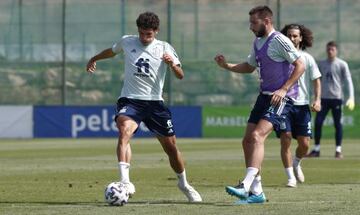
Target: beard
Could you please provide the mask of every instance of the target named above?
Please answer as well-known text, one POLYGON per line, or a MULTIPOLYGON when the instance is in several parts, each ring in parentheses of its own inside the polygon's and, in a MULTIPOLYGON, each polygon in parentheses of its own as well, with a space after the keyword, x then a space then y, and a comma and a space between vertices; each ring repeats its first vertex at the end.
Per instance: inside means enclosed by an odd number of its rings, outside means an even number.
POLYGON ((261 24, 259 31, 253 33, 258 37, 263 37, 264 36, 266 32, 266 28, 264 24, 261 24))

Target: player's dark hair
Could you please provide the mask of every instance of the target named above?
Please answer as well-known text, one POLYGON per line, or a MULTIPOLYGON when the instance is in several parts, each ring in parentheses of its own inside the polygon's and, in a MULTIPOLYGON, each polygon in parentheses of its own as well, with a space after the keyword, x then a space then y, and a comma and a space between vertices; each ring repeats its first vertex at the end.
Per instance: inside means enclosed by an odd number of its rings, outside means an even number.
POLYGON ((300 35, 302 38, 302 40, 299 45, 302 50, 304 50, 309 47, 312 47, 313 41, 313 34, 311 30, 307 28, 303 25, 297 24, 287 24, 289 25, 285 25, 285 26, 281 31, 282 34, 287 35, 288 30, 294 29, 298 29, 300 31, 300 35))
POLYGON ((141 14, 140 14, 136 21, 137 27, 143 29, 149 29, 158 30, 159 28, 160 22, 159 18, 155 13, 151 12, 145 12, 141 14))
POLYGON ((334 41, 329 41, 326 46, 329 47, 327 46, 337 47, 337 43, 334 41))
POLYGON ((258 17, 262 19, 267 18, 268 18, 272 19, 273 15, 273 14, 272 10, 267 6, 265 5, 263 6, 258 6, 253 8, 249 11, 249 15, 256 15, 254 14, 258 15, 258 17))

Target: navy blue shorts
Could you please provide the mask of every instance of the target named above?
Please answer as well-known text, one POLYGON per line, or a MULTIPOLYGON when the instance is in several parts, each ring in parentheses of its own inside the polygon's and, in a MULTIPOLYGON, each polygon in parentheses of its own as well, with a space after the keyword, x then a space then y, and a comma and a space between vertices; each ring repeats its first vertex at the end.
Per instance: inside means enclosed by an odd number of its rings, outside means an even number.
POLYGON ((257 98, 256 102, 250 114, 250 116, 248 120, 248 123, 252 123, 256 124, 262 119, 269 121, 272 124, 275 131, 278 131, 286 129, 286 120, 288 112, 290 111, 293 105, 292 99, 286 98, 281 102, 281 104, 275 107, 270 104, 270 102, 272 97, 273 96, 269 95, 260 94, 257 98))
POLYGON ((118 115, 126 116, 134 120, 139 126, 142 121, 148 128, 148 129, 157 135, 164 136, 171 136, 175 135, 175 134, 171 118, 171 113, 169 109, 164 105, 163 101, 150 101, 134 99, 130 99, 123 97, 117 101, 117 107, 115 117, 115 122, 118 115))
POLYGON ((307 136, 312 137, 311 118, 311 114, 310 109, 308 105, 293 105, 288 115, 286 122, 286 128, 282 130, 276 132, 278 138, 279 136, 280 138, 280 133, 283 132, 290 132, 292 133, 292 137, 295 138, 298 136, 307 136))

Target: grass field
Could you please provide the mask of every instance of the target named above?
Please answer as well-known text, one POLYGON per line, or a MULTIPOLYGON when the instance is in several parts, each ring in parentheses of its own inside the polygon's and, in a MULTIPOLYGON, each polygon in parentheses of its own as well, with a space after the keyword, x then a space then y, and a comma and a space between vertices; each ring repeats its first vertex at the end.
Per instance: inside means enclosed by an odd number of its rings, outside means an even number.
POLYGON ((178 139, 178 145, 185 159, 188 178, 191 183, 202 195, 204 202, 200 204, 187 204, 186 199, 176 186, 177 181, 160 146, 155 139, 134 139, 132 143, 134 153, 130 178, 138 191, 125 207, 109 207, 104 202, 103 192, 107 183, 119 180, 115 152, 115 139, 36 139, 32 140, 0 140, 0 215, 37 214, 141 214, 293 214, 360 214, 360 140, 345 140, 343 145, 344 159, 334 160, 334 144, 332 140, 324 140, 322 144, 322 154, 320 158, 304 160, 302 164, 307 181, 294 189, 285 187, 286 177, 280 159, 278 142, 274 139, 267 141, 265 159, 263 167, 263 183, 268 202, 261 205, 246 205, 238 206, 232 205, 236 198, 226 195, 223 186, 236 184, 245 172, 240 139, 178 139))

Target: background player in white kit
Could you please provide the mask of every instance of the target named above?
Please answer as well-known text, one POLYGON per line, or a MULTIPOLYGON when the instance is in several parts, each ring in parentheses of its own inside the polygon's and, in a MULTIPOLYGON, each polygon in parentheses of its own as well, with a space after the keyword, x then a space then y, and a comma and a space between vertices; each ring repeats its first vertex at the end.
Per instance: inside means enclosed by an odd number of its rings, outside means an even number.
POLYGON ((113 47, 104 50, 90 59, 87 65, 87 71, 91 73, 95 71, 96 67, 96 61, 103 59, 110 58, 123 51, 125 58, 125 76, 122 90, 117 103, 117 111, 115 119, 119 132, 117 151, 117 155, 119 164, 120 182, 126 184, 131 195, 135 192, 135 188, 129 178, 129 172, 131 156, 131 150, 129 141, 139 126, 140 122, 144 122, 149 129, 155 134, 169 158, 170 164, 178 178, 178 187, 186 196, 190 202, 201 202, 202 199, 198 192, 187 182, 183 159, 176 145, 176 138, 169 109, 164 105, 162 95, 166 72, 166 63, 178 79, 182 79, 184 75, 180 62, 173 48, 166 42, 158 40, 155 37, 159 30, 160 21, 157 15, 151 12, 146 12, 139 15, 136 21, 139 35, 129 35, 123 36, 121 40, 113 45, 113 47))
POLYGON ((299 87, 299 92, 298 97, 294 100, 294 104, 290 112, 286 122, 287 124, 286 129, 276 133, 278 137, 279 135, 281 139, 281 156, 285 171, 288 177, 287 186, 290 187, 296 187, 297 180, 302 183, 306 180, 305 179, 302 169, 300 165, 302 158, 307 154, 309 147, 312 134, 311 125, 311 114, 310 110, 318 112, 321 108, 321 102, 320 98, 321 94, 321 82, 320 80, 321 74, 317 65, 314 59, 311 55, 304 51, 308 47, 312 47, 313 36, 311 31, 303 25, 295 24, 288 24, 280 31, 292 41, 294 45, 301 53, 301 58, 304 62, 305 67, 305 71, 298 81, 299 87), (293 160, 290 148, 292 138, 297 139, 298 145, 296 149, 296 153, 293 160), (311 105, 309 108, 310 100, 310 82, 313 81, 313 91, 314 97, 311 105))

